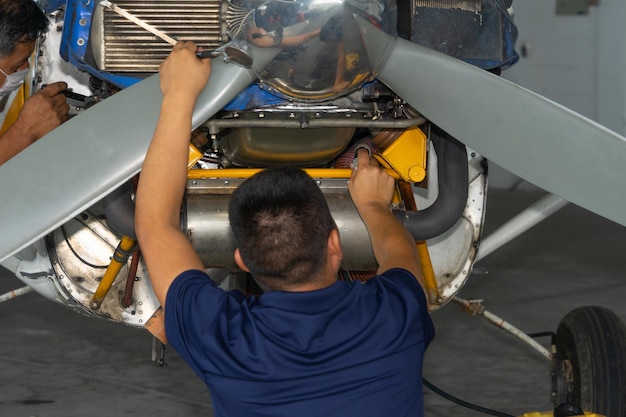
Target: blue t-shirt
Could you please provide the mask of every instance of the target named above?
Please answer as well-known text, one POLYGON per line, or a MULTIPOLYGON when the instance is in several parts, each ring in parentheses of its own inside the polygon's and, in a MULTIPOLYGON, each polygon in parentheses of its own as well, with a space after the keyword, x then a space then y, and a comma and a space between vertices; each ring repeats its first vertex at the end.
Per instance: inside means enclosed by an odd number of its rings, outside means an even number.
POLYGON ((239 291, 222 291, 203 271, 186 271, 177 277, 168 291, 165 309, 166 334, 169 342, 209 387, 216 416, 242 417, 260 416, 283 417, 364 417, 373 416, 414 417, 423 416, 422 366, 424 351, 434 335, 434 327, 427 311, 424 293, 413 275, 402 269, 392 269, 364 283, 341 281, 320 290, 305 292, 270 291, 259 297, 246 297, 239 291))

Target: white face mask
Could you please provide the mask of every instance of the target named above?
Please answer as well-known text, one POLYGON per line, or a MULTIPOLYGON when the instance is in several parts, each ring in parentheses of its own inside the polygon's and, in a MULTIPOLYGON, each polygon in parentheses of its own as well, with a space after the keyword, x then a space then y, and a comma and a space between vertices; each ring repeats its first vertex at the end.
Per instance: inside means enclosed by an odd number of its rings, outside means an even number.
POLYGON ((12 92, 21 86, 25 79, 28 72, 29 68, 25 68, 9 75, 8 75, 0 68, 0 72, 6 76, 6 80, 0 89, 0 98, 7 96, 12 92))

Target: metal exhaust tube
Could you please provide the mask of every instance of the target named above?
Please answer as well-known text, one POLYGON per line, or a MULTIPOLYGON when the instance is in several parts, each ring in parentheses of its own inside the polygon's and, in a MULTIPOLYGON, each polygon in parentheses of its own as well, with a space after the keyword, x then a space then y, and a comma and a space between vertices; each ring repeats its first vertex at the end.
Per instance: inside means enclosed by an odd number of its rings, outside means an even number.
MULTIPOLYGON (((230 200, 230 193, 213 189, 209 193, 197 194, 192 192, 187 194, 182 222, 185 230, 198 254, 206 267, 221 268, 231 270, 238 270, 233 257, 235 246, 228 218, 228 204, 230 200)), ((366 228, 354 206, 348 192, 346 180, 327 179, 318 181, 328 203, 332 215, 339 230, 344 258, 342 267, 347 270, 360 270, 369 271, 378 269, 378 265, 374 257, 369 236, 366 228)))

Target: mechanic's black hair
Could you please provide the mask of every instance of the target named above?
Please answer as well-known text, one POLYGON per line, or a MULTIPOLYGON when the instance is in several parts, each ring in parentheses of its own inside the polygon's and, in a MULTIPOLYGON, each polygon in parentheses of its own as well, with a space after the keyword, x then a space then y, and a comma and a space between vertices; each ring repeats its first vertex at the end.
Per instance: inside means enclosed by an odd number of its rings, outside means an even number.
POLYGON ((326 263, 327 245, 330 232, 336 227, 325 198, 319 187, 311 177, 302 170, 294 167, 272 167, 260 172, 246 180, 233 194, 229 206, 229 217, 236 245, 252 276, 263 289, 280 290, 311 281, 318 277, 326 263))
POLYGON ((31 42, 47 31, 49 22, 47 17, 43 11, 34 0, 0 0, 0 59, 9 56, 13 53, 18 42, 31 42))

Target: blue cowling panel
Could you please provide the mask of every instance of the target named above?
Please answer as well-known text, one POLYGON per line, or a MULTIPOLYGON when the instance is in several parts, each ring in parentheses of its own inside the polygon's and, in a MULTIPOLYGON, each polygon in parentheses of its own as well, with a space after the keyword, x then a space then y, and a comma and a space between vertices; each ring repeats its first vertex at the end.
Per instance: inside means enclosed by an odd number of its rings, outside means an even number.
POLYGON ((81 71, 87 72, 120 88, 126 88, 142 80, 142 78, 116 75, 111 73, 98 70, 94 65, 92 53, 90 46, 89 38, 93 13, 97 3, 93 1, 86 2, 79 0, 68 0, 65 12, 64 28, 61 41, 60 54, 65 61, 69 62, 81 71))

